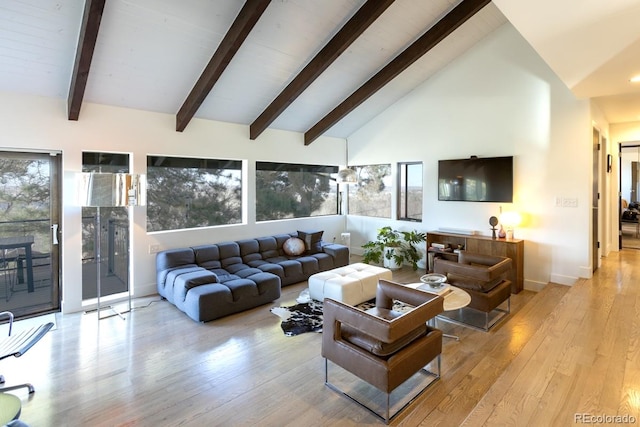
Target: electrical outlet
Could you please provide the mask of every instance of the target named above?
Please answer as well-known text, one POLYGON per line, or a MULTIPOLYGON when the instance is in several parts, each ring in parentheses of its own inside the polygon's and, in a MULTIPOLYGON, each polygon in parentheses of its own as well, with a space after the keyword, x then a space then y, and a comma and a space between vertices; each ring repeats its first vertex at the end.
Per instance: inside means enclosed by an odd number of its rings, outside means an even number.
POLYGON ((151 244, 153 245, 149 245, 149 250, 148 248, 149 254, 153 254, 159 252, 160 250, 160 246, 156 244, 151 244))
POLYGON ((563 205, 562 197, 558 196, 556 196, 555 199, 555 206, 558 207, 562 207, 563 205))

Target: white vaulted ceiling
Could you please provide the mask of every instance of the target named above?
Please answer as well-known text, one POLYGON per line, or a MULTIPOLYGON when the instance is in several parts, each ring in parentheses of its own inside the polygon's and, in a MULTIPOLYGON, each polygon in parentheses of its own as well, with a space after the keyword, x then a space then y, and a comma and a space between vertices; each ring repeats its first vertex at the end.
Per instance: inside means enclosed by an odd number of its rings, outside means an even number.
MULTIPOLYGON (((495 0, 483 9, 325 132, 327 136, 346 137, 443 68, 509 19, 578 97, 603 97, 614 95, 624 101, 636 89, 613 87, 610 75, 623 74, 622 67, 633 67, 640 58, 638 51, 640 29, 630 25, 631 14, 637 19, 640 12, 634 1, 580 2, 581 7, 591 7, 593 13, 569 14, 572 0, 495 0), (592 55, 583 51, 596 36, 586 39, 581 31, 590 23, 596 33, 603 32, 619 17, 620 34, 600 40, 601 48, 592 55), (554 19, 548 19, 548 10, 554 10, 554 19), (600 29, 597 22, 606 22, 600 29)), ((106 0, 82 101, 172 114, 176 115, 246 2, 239 0, 106 0)), ((195 113, 195 117, 250 125, 366 2, 361 0, 272 0, 195 113)), ((0 91, 25 93, 67 99, 69 94, 85 5, 82 0, 0 0, 0 91)), ((460 3, 456 0, 396 0, 270 124, 270 128, 306 132, 460 3)), ((611 106, 611 122, 628 121, 611 106)))
POLYGON ((551 68, 577 97, 582 99, 593 98, 603 111, 610 123, 616 123, 640 121, 640 82, 634 84, 629 81, 632 76, 640 76, 640 2, 636 0, 492 0, 551 68))

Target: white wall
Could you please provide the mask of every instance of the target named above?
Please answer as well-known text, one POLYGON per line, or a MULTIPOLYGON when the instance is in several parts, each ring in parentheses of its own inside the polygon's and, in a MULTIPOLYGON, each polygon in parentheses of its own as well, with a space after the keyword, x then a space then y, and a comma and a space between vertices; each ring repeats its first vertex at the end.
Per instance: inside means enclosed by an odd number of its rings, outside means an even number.
POLYGON ((640 121, 636 122, 632 122, 612 124, 610 128, 611 128, 611 139, 615 144, 628 142, 633 143, 640 143, 640 121))
MULTIPOLYGON (((85 103, 77 122, 67 120, 65 100, 35 97, 22 94, 0 93, 0 115, 3 119, 2 139, 0 149, 33 150, 62 150, 64 178, 63 189, 64 203, 62 225, 62 284, 63 312, 83 311, 81 280, 81 210, 74 202, 75 187, 74 174, 82 169, 82 151, 96 151, 130 153, 133 163, 132 173, 145 173, 147 154, 241 159, 250 161, 274 161, 315 164, 345 164, 345 140, 324 137, 305 147, 302 134, 290 132, 267 130, 255 141, 249 140, 248 126, 194 119, 183 133, 175 132, 175 116, 85 103)), ((155 268, 155 255, 148 253, 150 245, 159 245, 161 249, 180 247, 310 229, 323 229, 325 241, 339 240, 345 224, 344 216, 336 216, 262 223, 255 224, 255 195, 253 167, 249 167, 251 173, 244 177, 248 185, 245 209, 248 219, 247 224, 183 231, 146 233, 146 207, 133 207, 132 247, 132 287, 135 297, 156 293, 155 268)))
MULTIPOLYGON (((516 238, 525 239, 525 288, 538 289, 550 281, 571 285, 578 278, 591 276, 590 235, 592 164, 590 103, 577 100, 510 24, 505 24, 452 64, 348 138, 350 165, 390 163, 394 166, 399 161, 422 160, 424 164, 424 190, 423 223, 416 228, 426 231, 443 227, 477 230, 490 236, 489 216, 498 215, 501 208, 523 212, 526 222, 516 229, 516 238), (515 156, 514 205, 493 203, 441 202, 437 200, 437 163, 439 159, 464 158, 471 156, 515 156), (556 207, 556 198, 577 198, 578 207, 556 207)), ((356 248, 374 236, 376 228, 391 221, 348 216, 347 229, 352 232, 352 247, 356 248)), ((394 223, 395 228, 415 228, 414 223, 394 223)))

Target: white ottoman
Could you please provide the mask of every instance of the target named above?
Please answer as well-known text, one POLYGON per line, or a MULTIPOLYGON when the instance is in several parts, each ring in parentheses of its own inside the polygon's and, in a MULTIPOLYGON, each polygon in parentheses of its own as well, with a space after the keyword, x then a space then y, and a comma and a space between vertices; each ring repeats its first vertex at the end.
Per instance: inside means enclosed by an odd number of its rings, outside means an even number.
POLYGON ((308 278, 309 290, 309 294, 312 299, 323 301, 325 297, 331 298, 345 303, 351 305, 356 305, 375 298, 376 294, 378 279, 392 280, 392 271, 382 267, 369 265, 362 263, 356 263, 312 275, 308 278))

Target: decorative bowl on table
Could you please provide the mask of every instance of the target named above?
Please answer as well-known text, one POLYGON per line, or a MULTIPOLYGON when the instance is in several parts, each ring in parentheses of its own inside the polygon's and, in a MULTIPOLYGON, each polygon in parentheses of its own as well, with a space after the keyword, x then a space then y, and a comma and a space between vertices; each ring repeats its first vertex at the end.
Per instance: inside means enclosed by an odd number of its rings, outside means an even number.
POLYGON ((443 274, 431 273, 420 277, 420 281, 425 284, 429 287, 433 289, 439 289, 445 286, 447 278, 443 274))

